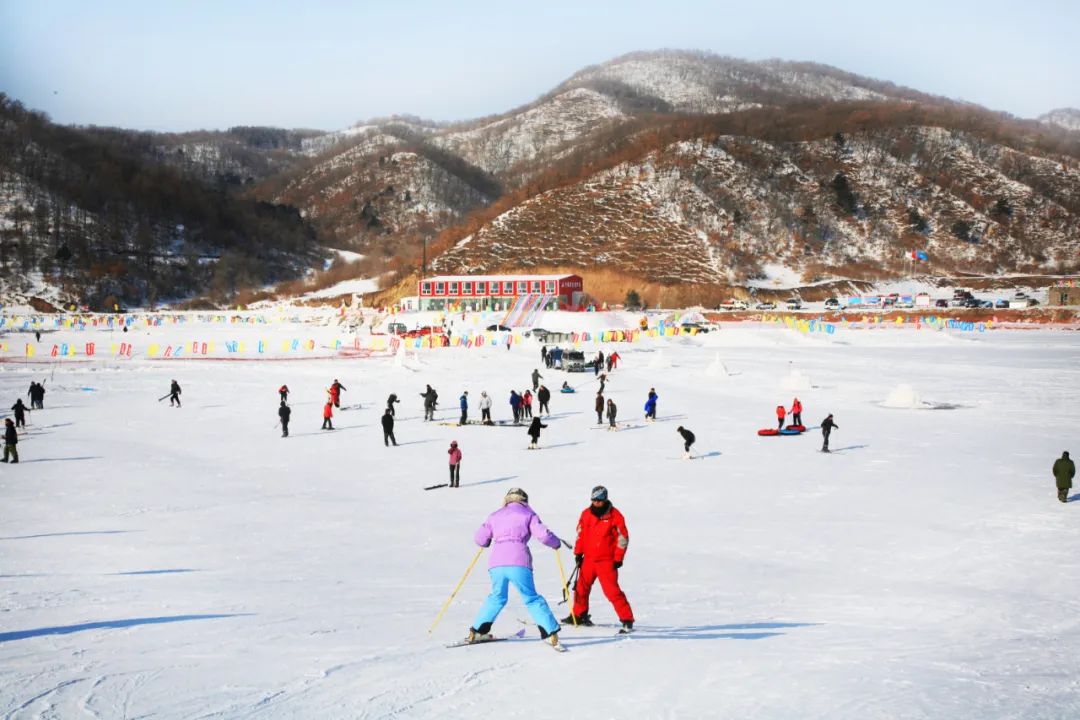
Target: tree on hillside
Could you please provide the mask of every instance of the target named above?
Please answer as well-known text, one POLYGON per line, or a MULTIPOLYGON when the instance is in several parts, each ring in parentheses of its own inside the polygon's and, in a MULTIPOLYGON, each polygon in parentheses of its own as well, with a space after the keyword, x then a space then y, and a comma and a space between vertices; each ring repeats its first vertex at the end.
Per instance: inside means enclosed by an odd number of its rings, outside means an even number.
POLYGON ((630 289, 626 294, 624 304, 628 310, 636 310, 640 309, 642 305, 642 301, 638 292, 634 289, 630 289))
POLYGON ((855 215, 858 204, 847 177, 842 173, 838 173, 834 178, 831 185, 836 195, 836 201, 840 208, 848 215, 855 215))

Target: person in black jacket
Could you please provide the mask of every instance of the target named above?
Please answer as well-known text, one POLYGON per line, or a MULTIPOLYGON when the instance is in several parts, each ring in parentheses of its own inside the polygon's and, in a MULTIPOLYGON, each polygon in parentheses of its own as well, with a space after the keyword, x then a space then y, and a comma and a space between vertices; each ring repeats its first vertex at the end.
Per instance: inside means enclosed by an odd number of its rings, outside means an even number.
POLYGON ((677 430, 684 440, 684 459, 691 459, 691 453, 690 448, 695 443, 696 438, 693 432, 683 426, 679 426, 677 430))
POLYGON ((838 427, 833 420, 833 416, 831 413, 821 422, 821 428, 823 436, 823 443, 822 452, 830 452, 828 445, 831 432, 834 429, 838 429, 838 427))
POLYGON ((547 428, 547 425, 542 424, 539 417, 534 417, 530 426, 527 431, 527 433, 531 438, 529 449, 536 449, 540 434, 542 428, 547 428))
POLYGON ((545 412, 550 416, 550 410, 548 405, 551 396, 549 391, 545 385, 540 385, 537 393, 537 397, 539 404, 539 408, 537 414, 538 415, 544 414, 545 412))
POLYGON ((609 422, 609 429, 612 430, 616 429, 617 407, 613 400, 609 398, 607 401, 607 415, 609 422))
POLYGON ((393 432, 395 421, 392 407, 388 407, 381 419, 384 437, 384 445, 388 447, 392 441, 393 446, 398 446, 393 432))
POLYGON ((605 408, 605 402, 602 393, 598 392, 596 396, 594 407, 597 415, 597 423, 601 425, 603 424, 603 415, 605 408))
POLYGON ((434 420, 434 412, 437 405, 438 396, 436 391, 428 384, 425 391, 419 395, 424 399, 424 421, 434 420))
POLYGON ((171 381, 169 398, 170 400, 170 406, 181 407, 180 397, 179 397, 182 391, 178 383, 175 379, 171 381))
POLYGON ((394 404, 399 402, 397 395, 392 393, 388 396, 387 403, 387 408, 392 416, 396 415, 395 411, 394 404))
POLYGON ((285 400, 281 400, 278 412, 282 430, 282 437, 288 437, 288 426, 291 415, 291 409, 287 404, 285 400))
POLYGON ((8 417, 5 422, 3 462, 8 464, 10 455, 12 463, 19 463, 17 447, 18 440, 17 431, 12 420, 8 417))
POLYGON ((16 428, 21 427, 25 427, 25 412, 27 409, 20 397, 11 408, 14 413, 15 423, 16 428))

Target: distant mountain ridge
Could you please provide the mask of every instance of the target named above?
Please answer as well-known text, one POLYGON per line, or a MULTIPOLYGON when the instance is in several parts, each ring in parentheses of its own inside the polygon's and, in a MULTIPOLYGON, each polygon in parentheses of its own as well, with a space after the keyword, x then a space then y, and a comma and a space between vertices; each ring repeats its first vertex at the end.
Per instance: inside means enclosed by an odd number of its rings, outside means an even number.
POLYGON ((1074 108, 1059 108, 1039 116, 1038 121, 1047 124, 1073 131, 1080 131, 1080 109, 1074 108))
POLYGON ((631 53, 579 71, 532 102, 498 115, 452 124, 396 115, 331 132, 238 127, 223 133, 137 134, 144 156, 235 198, 295 209, 321 244, 366 255, 357 271, 392 282, 414 275, 426 253, 429 268, 444 272, 538 268, 603 269, 664 284, 719 292, 761 276, 763 266, 781 264, 810 282, 831 278, 882 279, 913 271, 908 259, 914 249, 927 253, 926 271, 986 273, 1080 270, 1080 140, 1070 125, 1077 112, 1066 108, 1030 121, 817 64, 774 60, 752 62, 703 52, 667 50, 631 53))

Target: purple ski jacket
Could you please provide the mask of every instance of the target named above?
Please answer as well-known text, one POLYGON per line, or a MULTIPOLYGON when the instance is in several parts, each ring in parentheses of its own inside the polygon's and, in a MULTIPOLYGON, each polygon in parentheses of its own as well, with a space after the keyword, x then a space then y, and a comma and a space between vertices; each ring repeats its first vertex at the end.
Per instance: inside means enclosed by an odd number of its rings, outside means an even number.
POLYGON ((532 569, 532 557, 527 544, 534 533, 540 542, 549 547, 557 549, 562 542, 541 521, 537 514, 528 506, 515 502, 511 502, 488 516, 484 523, 476 531, 474 537, 476 544, 485 547, 494 543, 488 564, 489 568, 504 566, 520 566, 532 569))

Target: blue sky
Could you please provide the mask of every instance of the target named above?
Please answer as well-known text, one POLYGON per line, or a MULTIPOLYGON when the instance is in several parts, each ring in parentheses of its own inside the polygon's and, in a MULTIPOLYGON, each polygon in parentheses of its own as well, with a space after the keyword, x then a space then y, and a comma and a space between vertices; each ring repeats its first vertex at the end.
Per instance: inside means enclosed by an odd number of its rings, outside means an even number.
POLYGON ((888 3, 755 0, 736 3, 672 0, 665 2, 461 1, 297 2, 254 1, 0 0, 0 91, 62 123, 107 125, 156 130, 222 129, 236 124, 338 129, 367 118, 404 113, 446 122, 502 112, 535 99, 580 69, 632 51, 664 48, 699 49, 752 60, 770 58, 815 61, 931 93, 966 100, 1028 118, 1061 106, 1080 107, 1080 2, 1035 0, 1025 2, 924 0, 888 3))

